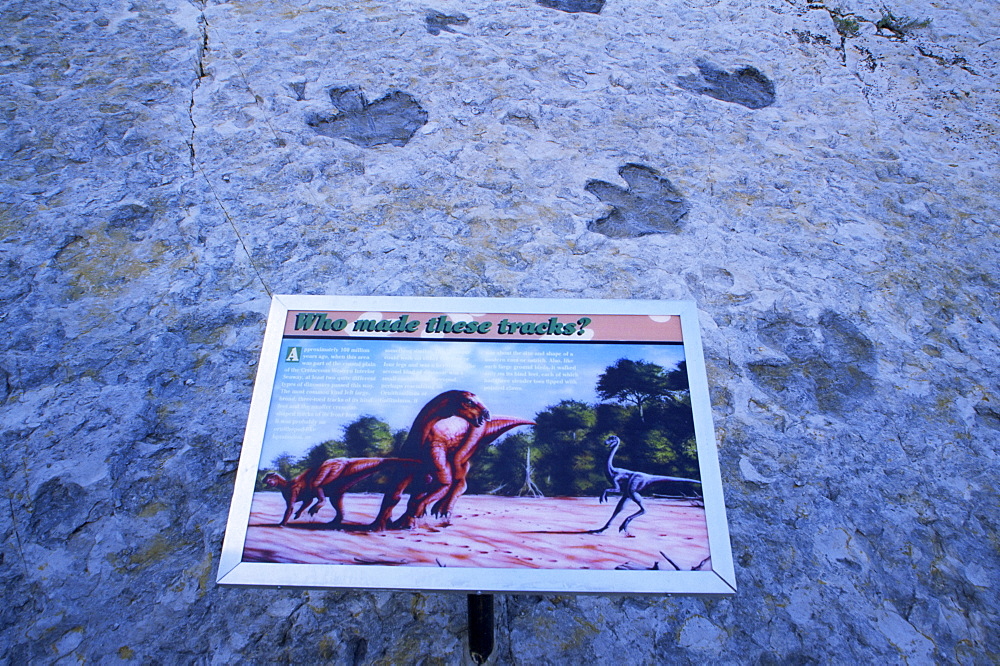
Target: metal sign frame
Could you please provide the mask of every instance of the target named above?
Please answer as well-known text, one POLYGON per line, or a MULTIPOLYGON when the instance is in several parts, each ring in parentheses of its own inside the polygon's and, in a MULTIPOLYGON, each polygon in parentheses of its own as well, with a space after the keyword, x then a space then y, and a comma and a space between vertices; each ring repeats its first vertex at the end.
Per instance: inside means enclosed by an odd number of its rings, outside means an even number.
MULTIPOLYGON (((539 299, 438 298, 279 295, 272 298, 216 581, 223 586, 299 586, 313 588, 374 588, 403 590, 520 593, 638 593, 724 595, 735 593, 736 585, 697 312, 693 302, 539 299), (304 312, 330 315, 311 320, 307 331, 301 318, 299 335, 357 339, 352 319, 392 312, 397 330, 371 331, 368 337, 406 336, 439 341, 445 334, 428 323, 434 317, 447 316, 449 321, 492 321, 515 314, 538 323, 533 339, 541 343, 585 342, 593 344, 630 341, 629 326, 614 326, 615 317, 647 318, 656 323, 678 318, 684 360, 687 364, 690 401, 696 439, 710 566, 700 570, 672 570, 568 569, 524 567, 428 566, 243 561, 253 500, 284 341, 290 334, 296 315, 304 312), (581 318, 612 324, 580 326, 581 318), (543 334, 540 325, 544 321, 552 322, 543 334), (397 314, 408 313, 408 321, 397 314), (576 323, 573 329, 562 322, 576 323)), ((466 338, 497 339, 497 326, 465 326, 456 330, 466 338)), ((525 337, 520 331, 506 332, 506 338, 525 337)))

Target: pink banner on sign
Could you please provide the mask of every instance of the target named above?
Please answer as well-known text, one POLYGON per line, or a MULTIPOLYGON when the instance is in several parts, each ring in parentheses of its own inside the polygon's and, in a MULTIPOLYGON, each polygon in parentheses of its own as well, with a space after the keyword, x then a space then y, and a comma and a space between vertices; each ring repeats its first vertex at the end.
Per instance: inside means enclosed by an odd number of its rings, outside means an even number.
POLYGON ((505 313, 470 314, 466 313, 308 311, 288 311, 285 325, 284 336, 349 338, 354 337, 377 337, 512 341, 525 340, 545 342, 683 342, 680 317, 673 315, 557 315, 505 313))

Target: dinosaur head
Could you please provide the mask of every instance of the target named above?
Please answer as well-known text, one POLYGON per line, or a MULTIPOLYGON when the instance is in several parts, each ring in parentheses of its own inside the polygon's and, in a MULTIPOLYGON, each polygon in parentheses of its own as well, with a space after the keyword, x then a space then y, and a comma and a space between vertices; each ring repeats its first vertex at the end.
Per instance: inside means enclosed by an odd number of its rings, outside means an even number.
POLYGON ((281 475, 274 472, 268 472, 262 480, 265 485, 272 488, 277 486, 286 481, 281 475))
POLYGON ((460 416, 471 424, 477 427, 481 426, 491 419, 489 411, 477 396, 467 391, 454 391, 453 399, 454 401, 454 411, 455 415, 460 416))
POLYGON ((616 436, 613 435, 608 437, 605 441, 605 445, 610 448, 620 445, 620 439, 616 436))

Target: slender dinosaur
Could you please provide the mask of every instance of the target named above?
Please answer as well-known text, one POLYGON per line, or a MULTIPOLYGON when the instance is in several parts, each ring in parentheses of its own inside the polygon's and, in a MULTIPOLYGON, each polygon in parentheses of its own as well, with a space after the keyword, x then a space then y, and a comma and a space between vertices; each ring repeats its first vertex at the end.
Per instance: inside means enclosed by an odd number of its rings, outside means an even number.
POLYGON ((269 472, 263 480, 266 486, 279 488, 285 498, 286 508, 280 525, 286 525, 291 515, 295 502, 303 502, 295 516, 296 521, 308 506, 310 515, 315 515, 328 498, 336 513, 331 525, 336 527, 342 524, 344 515, 343 506, 343 496, 349 488, 378 472, 390 472, 397 484, 407 485, 416 472, 423 467, 422 461, 400 458, 334 458, 325 460, 317 467, 306 470, 289 481, 276 472, 269 472))
POLYGON ((371 525, 373 531, 382 531, 390 525, 391 514, 411 480, 415 480, 418 492, 411 492, 405 513, 396 521, 392 523, 392 527, 410 527, 418 511, 426 508, 425 498, 440 492, 443 496, 454 480, 453 466, 454 452, 462 448, 471 429, 479 427, 490 421, 490 412, 475 395, 468 391, 448 390, 434 397, 418 413, 405 440, 397 452, 400 457, 419 460, 424 466, 414 474, 409 471, 394 475, 390 488, 384 495, 379 511, 371 525))
POLYGON ((603 504, 612 493, 622 496, 607 523, 602 528, 595 530, 590 530, 591 533, 602 533, 609 527, 614 519, 621 511, 626 501, 631 498, 639 507, 639 511, 627 517, 618 530, 627 533, 628 524, 633 520, 646 512, 639 492, 654 484, 664 482, 684 482, 701 484, 699 480, 687 478, 655 475, 614 467, 613 459, 622 441, 616 436, 612 435, 606 439, 605 443, 610 449, 606 465, 606 472, 614 487, 603 490, 600 500, 603 504))

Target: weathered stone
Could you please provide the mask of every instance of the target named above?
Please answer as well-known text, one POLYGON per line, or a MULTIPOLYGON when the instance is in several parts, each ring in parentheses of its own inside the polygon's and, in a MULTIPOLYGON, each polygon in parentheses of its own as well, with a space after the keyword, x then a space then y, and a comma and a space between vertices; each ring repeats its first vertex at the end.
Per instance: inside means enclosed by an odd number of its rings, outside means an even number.
POLYGON ((731 599, 499 595, 495 663, 744 663, 987 663, 1000 654, 996 598, 1000 421, 997 297, 1000 273, 996 41, 1000 9, 990 0, 943 8, 921 0, 889 11, 931 24, 899 35, 878 25, 883 7, 851 0, 836 12, 808 2, 608 3, 597 14, 574 2, 557 12, 532 3, 443 4, 435 10, 469 22, 428 21, 428 6, 408 0, 341 4, 9 1, 0 14, 0 334, 0 464, 6 488, 0 516, 0 642, 6 662, 467 663, 464 595, 217 588, 213 585, 270 293, 694 299, 699 305, 739 589, 731 599), (671 193, 643 199, 618 170, 628 163, 662 171, 688 212, 659 232, 635 237, 634 227, 679 211, 671 193), (634 215, 620 237, 589 228, 610 206, 634 215), (387 120, 371 108, 389 95, 387 120), (324 117, 330 137, 305 122, 324 117))
MULTIPOLYGON (((752 109, 759 109, 773 104, 775 99, 775 89, 773 83, 757 69, 750 65, 731 72, 720 69, 705 60, 696 62, 700 75, 691 75, 678 78, 678 85, 683 88, 727 102, 740 104, 752 109)), ((803 41, 799 34, 799 42, 803 41)))
POLYGON ((341 138, 363 147, 371 147, 383 144, 404 146, 418 129, 427 122, 427 113, 412 96, 396 90, 369 104, 358 87, 331 88, 330 98, 339 111, 335 116, 319 116, 309 119, 308 124, 321 134, 335 138, 341 138))
POLYGON ((668 179, 661 177, 657 171, 642 165, 628 164, 619 169, 620 176, 629 184, 627 189, 602 181, 589 181, 585 189, 599 198, 603 202, 612 205, 612 211, 607 215, 589 224, 588 229, 612 237, 635 237, 660 232, 670 232, 679 230, 678 221, 689 211, 689 205, 668 179))

